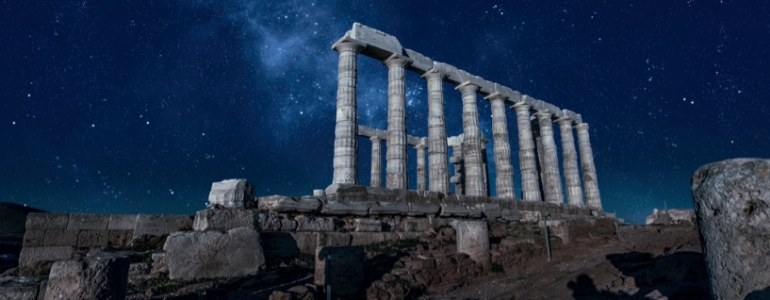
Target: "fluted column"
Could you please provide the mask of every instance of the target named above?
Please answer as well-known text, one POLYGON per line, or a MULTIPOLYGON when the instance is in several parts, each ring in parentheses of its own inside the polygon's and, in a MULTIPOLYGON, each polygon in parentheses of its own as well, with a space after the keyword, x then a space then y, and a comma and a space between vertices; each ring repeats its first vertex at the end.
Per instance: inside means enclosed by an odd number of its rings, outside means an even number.
POLYGON ((447 143, 443 87, 443 79, 445 75, 434 70, 430 70, 422 75, 428 82, 428 119, 429 185, 430 191, 449 194, 450 190, 449 183, 449 171, 447 161, 448 148, 447 143))
POLYGON ((588 131, 589 127, 587 123, 582 123, 575 126, 577 131, 580 154, 581 165, 583 174, 584 192, 585 193, 586 205, 591 208, 602 210, 601 200, 596 175, 596 170, 588 131))
POLYGON ((334 170, 332 184, 357 184, 357 100, 356 96, 357 74, 357 55, 365 46, 344 39, 334 44, 333 49, 339 52, 338 78, 336 123, 335 127, 334 156, 333 164, 334 170))
POLYGON ((371 187, 382 188, 381 175, 382 170, 381 161, 381 140, 376 136, 372 136, 370 139, 372 143, 372 150, 371 173, 371 179, 370 183, 371 187))
POLYGON ((471 196, 486 196, 487 192, 484 180, 481 141, 481 135, 477 107, 476 93, 479 87, 468 82, 463 82, 457 88, 462 92, 463 112, 463 140, 462 147, 464 166, 465 187, 464 185, 465 194, 471 196))
POLYGON ((507 120, 505 112, 506 107, 504 101, 506 97, 498 93, 494 93, 486 97, 491 103, 492 117, 492 126, 494 145, 494 157, 496 169, 496 198, 515 199, 515 190, 513 180, 514 173, 511 163, 511 158, 509 137, 507 127, 507 120))
POLYGON ((522 180, 522 197, 524 201, 541 201, 541 196, 537 168, 537 164, 535 152, 535 147, 530 120, 530 115, 529 111, 531 107, 523 102, 519 102, 511 106, 516 110, 519 141, 519 158, 522 180))
POLYGON ((417 151, 417 190, 423 191, 426 190, 426 163, 425 152, 426 146, 422 144, 415 146, 415 148, 417 151))
POLYGON ((388 68, 388 134, 386 154, 387 163, 386 170, 387 189, 405 189, 408 187, 407 180, 407 159, 406 108, 405 73, 405 67, 410 61, 406 58, 394 54, 383 62, 388 68))
POLYGON ((539 121, 541 138, 542 140, 544 157, 543 158, 544 188, 546 202, 559 204, 563 203, 563 199, 560 175, 558 161, 557 151, 554 136, 552 122, 551 118, 552 114, 546 111, 541 111, 535 114, 539 121))
POLYGON ((563 117, 556 120, 559 125, 561 136, 563 157, 562 162, 564 171, 565 183, 568 204, 575 206, 582 207, 584 206, 582 198, 582 190, 579 176, 577 152, 575 146, 571 119, 567 117, 563 117))

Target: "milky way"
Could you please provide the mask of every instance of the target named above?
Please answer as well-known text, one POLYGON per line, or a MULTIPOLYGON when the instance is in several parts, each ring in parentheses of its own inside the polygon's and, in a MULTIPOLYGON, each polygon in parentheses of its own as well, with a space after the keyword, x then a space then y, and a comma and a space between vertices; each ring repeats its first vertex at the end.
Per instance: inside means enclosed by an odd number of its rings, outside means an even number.
MULTIPOLYGON (((45 1, 4 3, 0 12, 1 101, 0 106, 0 199, 53 211, 123 213, 191 213, 204 207, 211 182, 229 178, 247 178, 255 184, 257 194, 306 195, 331 183, 338 55, 330 46, 357 21, 397 37, 403 46, 577 113, 589 124, 604 207, 631 222, 640 222, 655 208, 692 208, 688 177, 702 164, 734 157, 767 157, 770 75, 766 51, 770 48, 770 13, 766 2, 708 1, 640 1, 587 4, 558 1, 485 2, 481 1, 126 1, 45 1)), ((360 125, 387 129, 387 68, 374 59, 359 56, 358 115, 360 125)), ((410 136, 427 136, 427 83, 411 71, 407 77, 407 126, 410 136)), ((462 134, 460 93, 445 83, 447 130, 450 136, 462 134)), ((370 141, 359 139, 359 183, 369 184, 370 141)), ((491 139, 491 115, 489 103, 479 97, 480 125, 485 136, 491 139)), ((515 113, 508 111, 511 145, 517 145, 515 113)), ((415 178, 416 151, 409 148, 410 178, 415 178)), ((490 178, 494 178, 493 150, 489 143, 490 178)), ((511 151, 516 170, 518 162, 517 151, 511 151)), ((520 191, 518 169, 513 180, 520 191)))

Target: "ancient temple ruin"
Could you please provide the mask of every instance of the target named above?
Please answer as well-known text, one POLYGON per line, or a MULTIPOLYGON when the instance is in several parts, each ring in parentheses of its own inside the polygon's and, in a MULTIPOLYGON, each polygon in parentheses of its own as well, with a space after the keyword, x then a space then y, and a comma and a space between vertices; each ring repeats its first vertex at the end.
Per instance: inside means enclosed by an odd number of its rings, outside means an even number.
POLYGON ((601 213, 602 207, 587 124, 583 122, 581 115, 534 98, 497 83, 489 81, 448 64, 433 60, 413 50, 402 47, 397 38, 355 22, 352 28, 331 47, 339 53, 339 66, 334 153, 334 170, 332 184, 324 191, 317 190, 315 194, 338 195, 341 187, 358 184, 357 149, 359 136, 369 137, 372 142, 371 188, 384 188, 388 190, 407 190, 407 145, 417 149, 417 192, 426 195, 451 195, 450 183, 455 185, 455 196, 490 197, 486 157, 486 143, 481 133, 477 108, 477 93, 491 103, 496 191, 495 199, 513 201, 517 199, 514 183, 506 116, 506 105, 516 111, 519 141, 519 152, 522 187, 520 198, 525 201, 564 204, 561 177, 554 135, 553 121, 559 124, 562 146, 562 162, 568 206, 585 207, 601 213), (388 128, 384 130, 370 128, 357 123, 357 61, 359 53, 381 61, 388 69, 388 128), (405 74, 407 70, 419 73, 426 81, 428 89, 428 137, 409 137, 406 132, 406 99, 405 74), (451 83, 462 95, 462 115, 463 133, 456 137, 447 137, 443 82, 451 83), (381 182, 381 140, 386 140, 386 183, 381 182), (583 187, 578 170, 578 158, 572 128, 577 131, 583 187), (448 163, 455 165, 455 174, 450 177, 448 163), (453 147, 454 157, 448 158, 448 147, 453 147), (426 171, 425 149, 428 153, 426 171))

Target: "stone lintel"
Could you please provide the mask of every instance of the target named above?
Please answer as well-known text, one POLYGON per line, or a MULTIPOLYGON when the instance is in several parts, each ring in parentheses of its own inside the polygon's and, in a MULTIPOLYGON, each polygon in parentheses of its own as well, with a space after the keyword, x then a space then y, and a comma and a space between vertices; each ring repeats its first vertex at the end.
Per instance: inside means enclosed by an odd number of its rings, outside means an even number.
POLYGON ((368 46, 362 50, 362 54, 381 60, 385 60, 390 56, 394 54, 403 55, 405 51, 404 50, 397 38, 381 31, 358 23, 354 23, 349 35, 350 38, 368 46))
POLYGON ((404 48, 406 56, 412 59, 412 63, 406 68, 408 69, 422 75, 424 73, 432 69, 433 67, 433 60, 428 57, 421 54, 413 50, 404 48))
MULTIPOLYGON (((377 129, 361 125, 358 125, 358 135, 365 137, 370 138, 375 136, 381 140, 386 141, 388 140, 387 130, 377 129)), ((417 146, 424 142, 422 140, 427 138, 423 137, 417 137, 407 135, 407 144, 414 146, 417 146)))

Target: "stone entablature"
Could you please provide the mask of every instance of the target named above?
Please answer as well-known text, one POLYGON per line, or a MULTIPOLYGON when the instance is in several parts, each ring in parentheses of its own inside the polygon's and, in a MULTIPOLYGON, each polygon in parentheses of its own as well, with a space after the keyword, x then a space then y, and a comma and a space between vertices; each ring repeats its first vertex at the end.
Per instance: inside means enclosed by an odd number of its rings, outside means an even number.
POLYGON ((586 124, 580 114, 534 98, 497 83, 489 81, 448 64, 433 60, 415 51, 402 47, 397 38, 377 30, 354 22, 353 28, 331 47, 340 53, 337 98, 334 161, 334 177, 326 192, 331 195, 341 184, 357 184, 357 136, 369 136, 373 143, 372 187, 381 187, 380 141, 387 141, 386 187, 390 189, 404 189, 408 184, 406 164, 406 145, 413 145, 418 151, 417 189, 450 194, 449 183, 455 184, 455 194, 474 196, 489 196, 489 183, 485 144, 482 140, 477 104, 477 93, 492 104, 495 165, 498 171, 496 180, 497 198, 515 201, 518 197, 514 187, 510 145, 505 114, 506 105, 516 110, 519 135, 519 152, 522 181, 521 198, 525 201, 564 204, 557 146, 554 141, 553 122, 559 122, 563 150, 562 155, 567 193, 568 205, 602 210, 592 151, 586 124), (357 124, 357 57, 359 53, 381 61, 388 67, 388 130, 374 129, 357 124), (416 72, 428 82, 428 138, 408 137, 405 126, 405 70, 416 72), (454 156, 448 159, 446 126, 442 82, 453 84, 462 95, 463 112, 462 117, 464 142, 454 147, 454 156), (577 131, 577 139, 583 182, 581 188, 577 165, 578 154, 574 146, 573 129, 577 131), (455 165, 456 174, 450 178, 447 160, 455 165), (530 123, 531 117, 538 120, 534 129, 530 123), (426 148, 429 152, 427 172, 425 154, 426 148))

